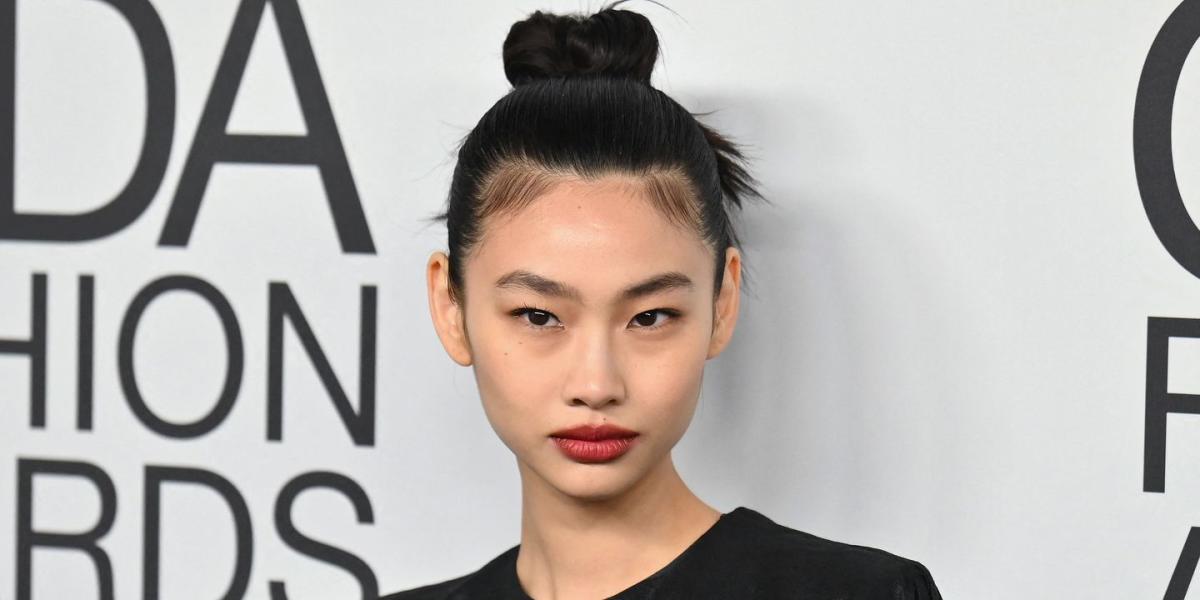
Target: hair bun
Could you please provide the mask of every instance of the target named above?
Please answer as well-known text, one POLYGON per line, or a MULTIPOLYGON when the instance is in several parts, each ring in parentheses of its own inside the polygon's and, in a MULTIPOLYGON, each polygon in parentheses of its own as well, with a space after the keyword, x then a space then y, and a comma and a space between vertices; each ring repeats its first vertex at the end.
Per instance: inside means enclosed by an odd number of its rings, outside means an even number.
POLYGON ((503 58, 506 77, 515 87, 540 79, 598 74, 634 79, 648 84, 658 53, 658 39, 650 20, 636 12, 608 8, 591 15, 557 15, 538 11, 511 27, 503 46, 503 58))

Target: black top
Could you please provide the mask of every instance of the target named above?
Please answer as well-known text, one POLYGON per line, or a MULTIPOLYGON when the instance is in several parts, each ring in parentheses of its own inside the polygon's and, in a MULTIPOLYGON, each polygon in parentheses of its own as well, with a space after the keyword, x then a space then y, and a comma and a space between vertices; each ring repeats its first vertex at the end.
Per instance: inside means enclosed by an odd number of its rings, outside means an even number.
MULTIPOLYGON (((900 600, 942 600, 929 571, 920 563, 874 548, 835 542, 780 525, 753 509, 740 507, 722 515, 715 524, 666 566, 610 598, 619 600, 716 599, 900 600)), ((512 547, 475 572, 457 578, 385 596, 382 600, 531 600, 520 585, 516 569, 519 545, 512 547)))

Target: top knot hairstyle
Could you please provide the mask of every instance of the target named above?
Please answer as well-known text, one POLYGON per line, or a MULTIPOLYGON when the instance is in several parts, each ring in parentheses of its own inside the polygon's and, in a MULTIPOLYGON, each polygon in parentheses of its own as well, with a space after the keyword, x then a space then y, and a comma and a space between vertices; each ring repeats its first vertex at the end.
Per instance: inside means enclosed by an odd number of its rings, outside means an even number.
POLYGON ((590 16, 576 15, 562 16, 538 12, 512 26, 503 46, 504 67, 507 79, 515 86, 546 78, 585 75, 609 75, 614 77, 634 79, 648 85, 659 52, 658 38, 648 19, 639 13, 608 8, 590 16))
POLYGON ((590 15, 559 15, 537 12, 512 26, 503 44, 504 72, 514 88, 487 111, 462 143, 452 179, 446 211, 433 218, 446 221, 449 233, 450 293, 460 305, 464 297, 463 260, 480 239, 484 222, 490 217, 517 211, 567 176, 591 180, 607 175, 626 175, 640 181, 650 202, 672 222, 692 228, 715 252, 714 294, 719 292, 724 273, 725 248, 740 245, 727 207, 741 208, 744 197, 761 197, 737 147, 649 83, 659 51, 658 38, 649 20, 639 13, 612 8, 615 4, 590 15))

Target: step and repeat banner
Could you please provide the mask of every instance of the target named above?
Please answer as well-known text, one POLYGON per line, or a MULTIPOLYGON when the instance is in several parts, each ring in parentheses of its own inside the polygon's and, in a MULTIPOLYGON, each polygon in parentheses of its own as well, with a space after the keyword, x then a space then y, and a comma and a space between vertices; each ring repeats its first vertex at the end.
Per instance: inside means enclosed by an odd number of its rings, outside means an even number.
MULTIPOLYGON (((446 244, 444 226, 430 220, 443 207, 457 143, 507 89, 499 49, 509 26, 537 8, 565 12, 599 8, 569 0, 423 3, 382 0, 0 0, 0 599, 365 598, 463 575, 520 541, 520 489, 515 461, 484 419, 472 374, 446 357, 430 325, 424 283, 425 260, 446 244)), ((786 525, 832 539, 882 548, 924 562, 947 598, 1200 598, 1200 364, 1200 187, 1200 58, 1189 59, 1200 35, 1200 0, 949 3, 627 2, 656 23, 663 49, 654 84, 746 147, 770 203, 750 203, 738 220, 751 280, 733 345, 708 365, 697 415, 673 457, 698 496, 724 511, 747 505, 786 525)))

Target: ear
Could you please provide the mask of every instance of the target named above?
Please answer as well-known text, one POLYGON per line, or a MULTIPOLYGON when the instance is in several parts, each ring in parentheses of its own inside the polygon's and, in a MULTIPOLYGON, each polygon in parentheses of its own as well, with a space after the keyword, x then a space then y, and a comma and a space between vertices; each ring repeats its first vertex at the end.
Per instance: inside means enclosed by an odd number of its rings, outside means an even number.
POLYGON ((737 320, 739 309, 741 277, 740 269, 741 265, 740 252, 733 246, 726 248, 725 264, 722 285, 714 306, 714 324, 707 356, 710 360, 720 354, 728 344, 732 337, 737 320))
POLYGON ((450 296, 449 258, 444 252, 436 251, 428 259, 426 276, 430 311, 434 326, 443 346, 452 360, 463 366, 469 366, 472 362, 469 344, 465 329, 465 322, 463 310, 450 296))

